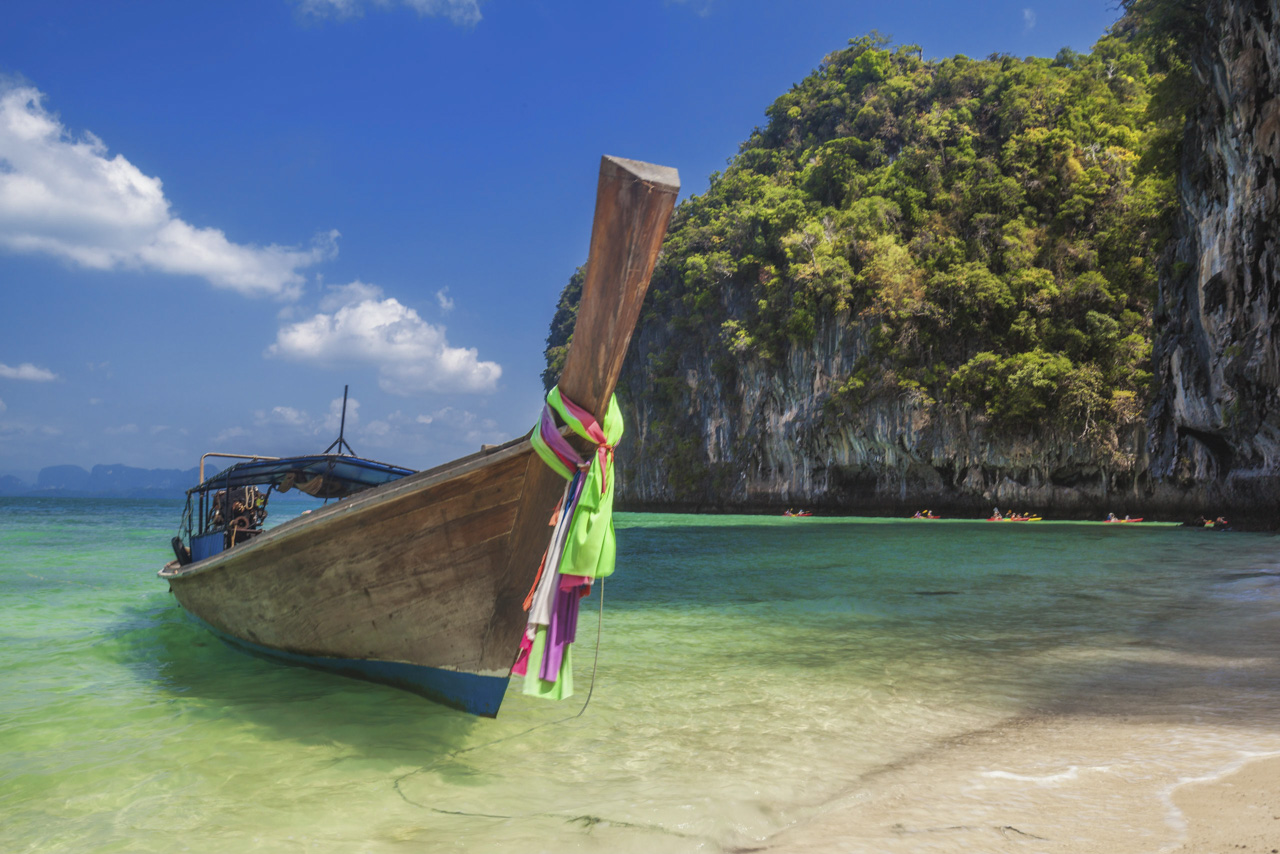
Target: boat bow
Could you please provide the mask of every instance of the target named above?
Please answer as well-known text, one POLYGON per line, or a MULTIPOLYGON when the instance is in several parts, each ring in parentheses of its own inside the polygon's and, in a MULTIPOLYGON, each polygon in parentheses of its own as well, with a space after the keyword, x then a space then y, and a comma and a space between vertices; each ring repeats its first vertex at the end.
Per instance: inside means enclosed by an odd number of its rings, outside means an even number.
MULTIPOLYGON (((259 655, 401 687, 477 714, 497 714, 526 623, 524 604, 551 536, 550 522, 564 483, 534 452, 527 437, 458 460, 363 491, 186 566, 173 562, 160 573, 185 609, 226 641, 259 655)), ((677 170, 614 157, 602 158, 589 256, 576 326, 559 385, 564 394, 601 420, 612 396, 679 190, 677 170)), ((280 472, 279 462, 259 464, 260 471, 280 472)))

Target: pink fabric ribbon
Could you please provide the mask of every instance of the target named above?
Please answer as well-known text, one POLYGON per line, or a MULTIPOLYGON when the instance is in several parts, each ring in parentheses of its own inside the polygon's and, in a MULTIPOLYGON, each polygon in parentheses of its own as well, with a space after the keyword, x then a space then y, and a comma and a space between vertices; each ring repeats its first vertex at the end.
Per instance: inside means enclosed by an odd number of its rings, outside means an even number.
MULTIPOLYGON (((576 404, 561 394, 560 399, 568 413, 580 422, 590 438, 597 446, 597 456, 602 469, 601 489, 603 493, 607 487, 607 480, 608 464, 614 453, 614 446, 608 442, 603 430, 592 413, 576 404)), ((575 452, 574 456, 579 460, 578 467, 583 467, 585 463, 575 452)), ((544 419, 548 417, 547 411, 549 407, 544 402, 544 419)))

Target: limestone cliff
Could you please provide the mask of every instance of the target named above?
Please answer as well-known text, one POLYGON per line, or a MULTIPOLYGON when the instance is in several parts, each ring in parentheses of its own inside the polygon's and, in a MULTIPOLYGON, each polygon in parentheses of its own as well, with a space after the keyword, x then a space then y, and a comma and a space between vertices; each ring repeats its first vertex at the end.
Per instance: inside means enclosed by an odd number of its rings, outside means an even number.
MULTIPOLYGON (((628 426, 619 454, 619 503, 628 508, 763 511, 799 506, 834 512, 904 514, 927 507, 947 515, 983 516, 994 506, 1067 518, 1097 518, 1107 512, 1173 519, 1222 514, 1272 528, 1280 489, 1280 284, 1276 283, 1280 232, 1280 2, 1125 0, 1131 15, 1088 56, 1065 51, 1053 60, 922 61, 913 49, 880 50, 872 39, 857 40, 777 102, 709 193, 679 208, 618 388, 628 426), (1143 107, 1159 76, 1133 46, 1143 3, 1193 18, 1172 35, 1197 86, 1189 121, 1171 124, 1181 160, 1144 179, 1137 164, 1157 120, 1143 107)), ((549 382, 562 358, 577 296, 570 282, 548 342, 549 382)))
POLYGON ((1135 423, 1102 455, 1094 444, 1048 430, 1009 435, 993 433, 985 417, 911 393, 876 396, 849 417, 831 417, 830 402, 840 378, 847 376, 869 347, 865 325, 825 323, 809 347, 790 349, 784 362, 715 363, 707 347, 689 346, 688 338, 653 317, 638 331, 618 390, 627 416, 627 434, 619 451, 620 503, 632 508, 764 511, 790 506, 849 513, 906 514, 925 508, 949 514, 984 515, 992 508, 1049 511, 1060 517, 1095 518, 1106 512, 1141 514, 1152 490, 1142 476, 1143 424, 1135 423), (680 351, 676 365, 653 366, 652 355, 680 351))
POLYGON ((1210 1, 1203 17, 1202 39, 1192 44, 1187 57, 1199 91, 1182 148, 1179 187, 1181 207, 1172 262, 1162 280, 1155 359, 1160 389, 1152 421, 1152 474, 1186 494, 1189 504, 1229 507, 1235 514, 1275 515, 1280 497, 1280 104, 1280 3, 1210 1))
MULTIPOLYGON (((1157 229, 1173 182, 1155 187, 1133 169, 1149 127, 1144 117, 1151 76, 1133 42, 1125 35, 1103 39, 1088 57, 1065 51, 1056 59, 921 60, 916 49, 882 50, 875 39, 856 39, 769 108, 770 124, 753 132, 725 173, 677 212, 619 388, 630 426, 619 455, 624 506, 762 510, 801 505, 840 512, 908 514, 918 509, 983 516, 993 507, 1097 518, 1108 511, 1141 515, 1152 491, 1144 476, 1144 396, 1149 385, 1149 323, 1157 229)), ((548 350, 553 374, 569 314, 557 318, 548 350)), ((575 291, 571 282, 561 307, 568 312, 575 291)))

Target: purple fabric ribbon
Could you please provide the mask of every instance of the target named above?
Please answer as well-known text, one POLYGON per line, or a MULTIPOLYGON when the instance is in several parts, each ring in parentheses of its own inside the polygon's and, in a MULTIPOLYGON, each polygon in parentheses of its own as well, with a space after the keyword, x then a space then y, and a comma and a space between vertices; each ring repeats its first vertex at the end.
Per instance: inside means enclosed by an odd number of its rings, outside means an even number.
POLYGON ((540 678, 549 681, 557 681, 565 650, 576 638, 576 628, 579 614, 580 592, 581 583, 566 587, 565 579, 582 579, 578 576, 565 576, 557 590, 551 621, 547 628, 545 648, 539 674, 540 678))
POLYGON ((585 461, 572 446, 556 427, 554 413, 549 404, 544 404, 539 430, 542 438, 547 445, 567 467, 572 470, 581 468, 585 461))

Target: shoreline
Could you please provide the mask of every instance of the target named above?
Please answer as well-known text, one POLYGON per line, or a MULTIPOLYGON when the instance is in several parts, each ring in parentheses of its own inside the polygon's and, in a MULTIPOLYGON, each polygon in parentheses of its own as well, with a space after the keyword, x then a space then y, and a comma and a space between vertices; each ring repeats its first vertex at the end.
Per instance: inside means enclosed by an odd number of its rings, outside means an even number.
MULTIPOLYGON (((1220 579, 1189 610, 1173 609, 1155 619, 1143 637, 1121 636, 1103 653, 1115 666, 1095 668, 1050 703, 987 728, 925 745, 904 761, 875 770, 779 832, 757 842, 767 852, 914 854, 1035 852, 1039 854, 1225 854, 1229 852, 1280 852, 1280 708, 1275 701, 1280 682, 1280 624, 1273 554, 1236 573, 1206 571, 1206 579, 1220 579)), ((1087 661, 1098 651, 1068 650, 1052 663, 1071 669, 1076 655, 1087 661)))
POLYGON ((911 761, 872 772, 856 786, 824 804, 811 806, 807 817, 769 837, 728 850, 794 854, 871 854, 954 854, 959 851, 1004 854, 1034 850, 1038 854, 1217 854, 1244 852, 1280 854, 1280 734, 1271 727, 1245 732, 1156 716, 1120 715, 1107 721, 1071 714, 1011 719, 989 730, 970 733, 918 755, 911 761))
POLYGON ((1248 758, 1215 776, 1187 781, 1176 786, 1171 795, 1171 802, 1185 824, 1185 842, 1173 851, 1177 854, 1197 854, 1201 852, 1244 851, 1280 854, 1280 753, 1248 758))
MULTIPOLYGON (((936 520, 958 522, 988 521, 992 505, 955 507, 938 503, 907 504, 902 502, 886 502, 873 505, 857 504, 835 504, 825 501, 778 503, 774 502, 724 503, 661 503, 639 502, 619 499, 615 503, 615 512, 620 513, 698 516, 702 515, 785 516, 788 509, 804 508, 815 518, 859 518, 883 520, 911 520, 915 513, 926 508, 937 514, 936 520)), ((1149 510, 1145 512, 1123 509, 1082 510, 1077 508, 1034 507, 1031 512, 1049 522, 1105 523, 1107 512, 1113 512, 1122 519, 1126 515, 1142 520, 1136 526, 1151 525, 1182 527, 1192 531, 1274 533, 1280 530, 1280 514, 1223 509, 1217 512, 1189 512, 1185 514, 1149 510), (1220 517, 1228 519, 1227 527, 1192 524, 1197 518, 1208 523, 1220 517)), ((1001 504, 1002 513, 1009 511, 1001 504)))

